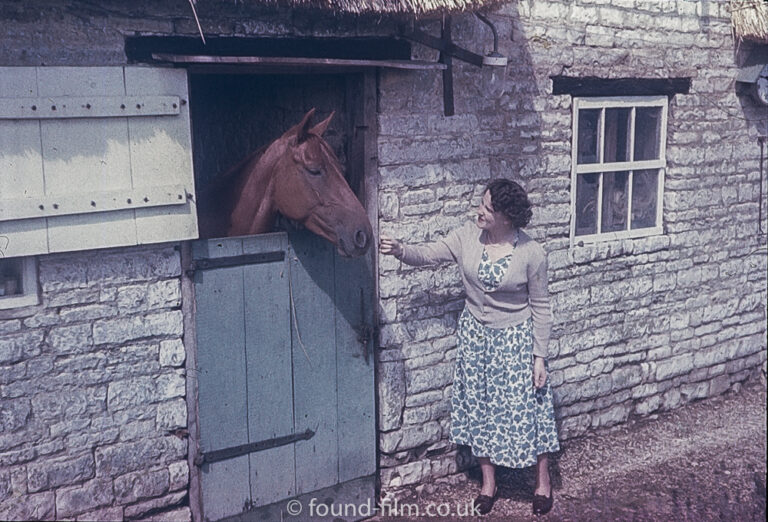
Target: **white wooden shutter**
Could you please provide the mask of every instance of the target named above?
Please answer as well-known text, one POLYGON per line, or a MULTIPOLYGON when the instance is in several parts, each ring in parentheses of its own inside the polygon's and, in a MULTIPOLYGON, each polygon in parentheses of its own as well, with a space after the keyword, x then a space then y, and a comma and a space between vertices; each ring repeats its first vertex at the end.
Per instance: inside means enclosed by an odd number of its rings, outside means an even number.
POLYGON ((0 67, 0 236, 5 236, 3 254, 7 257, 191 239, 198 237, 196 214, 186 71, 178 69, 138 67, 0 67))

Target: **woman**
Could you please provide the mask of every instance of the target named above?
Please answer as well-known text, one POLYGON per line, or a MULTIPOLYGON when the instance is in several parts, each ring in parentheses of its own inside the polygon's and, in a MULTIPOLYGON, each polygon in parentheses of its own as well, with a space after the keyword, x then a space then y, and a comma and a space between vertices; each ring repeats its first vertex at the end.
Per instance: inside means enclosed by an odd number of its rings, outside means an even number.
POLYGON ((559 450, 551 392, 547 382, 547 348, 552 322, 547 286, 547 264, 545 250, 520 229, 528 224, 532 215, 530 202, 524 189, 513 181, 498 179, 487 186, 478 209, 476 223, 469 222, 438 242, 412 246, 382 235, 380 251, 384 254, 393 255, 406 264, 417 266, 453 261, 459 265, 466 294, 465 307, 459 319, 458 332, 459 344, 453 386, 450 440, 455 443, 470 446, 481 467, 483 483, 475 504, 482 515, 490 512, 497 496, 495 465, 519 468, 536 465, 537 477, 533 500, 533 513, 546 514, 552 507, 553 499, 548 468, 548 453, 559 450))

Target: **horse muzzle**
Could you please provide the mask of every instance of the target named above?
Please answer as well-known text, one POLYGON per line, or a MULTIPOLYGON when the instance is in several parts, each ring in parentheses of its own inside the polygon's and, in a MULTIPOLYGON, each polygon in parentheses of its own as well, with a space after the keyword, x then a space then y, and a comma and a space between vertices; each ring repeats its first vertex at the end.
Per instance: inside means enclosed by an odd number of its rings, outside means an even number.
POLYGON ((331 219, 325 219, 321 214, 312 214, 303 223, 309 230, 324 238, 336 246, 340 255, 347 257, 358 257, 364 255, 370 247, 373 235, 371 226, 366 216, 345 214, 331 219))
POLYGON ((365 254, 370 247, 372 235, 372 230, 366 222, 365 226, 360 226, 352 228, 352 230, 337 230, 337 242, 335 242, 341 255, 348 257, 358 257, 365 254))

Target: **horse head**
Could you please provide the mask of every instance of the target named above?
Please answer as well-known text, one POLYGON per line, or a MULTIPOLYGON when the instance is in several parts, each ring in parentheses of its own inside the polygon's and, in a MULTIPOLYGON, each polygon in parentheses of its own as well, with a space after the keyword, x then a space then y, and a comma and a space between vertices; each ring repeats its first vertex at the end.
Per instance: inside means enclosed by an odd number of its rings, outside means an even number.
POLYGON ((372 237, 372 228, 363 207, 345 180, 340 162, 329 145, 322 137, 334 114, 312 127, 311 122, 315 109, 311 109, 303 118, 301 122, 287 131, 267 148, 256 165, 245 165, 250 172, 242 187, 241 202, 245 199, 250 210, 242 210, 243 205, 238 204, 232 213, 229 234, 269 232, 277 212, 303 225, 311 231, 336 245, 341 254, 347 256, 360 256, 368 250, 372 237), (252 197, 259 193, 259 202, 255 210, 252 197), (252 184, 248 180, 259 180, 252 184))

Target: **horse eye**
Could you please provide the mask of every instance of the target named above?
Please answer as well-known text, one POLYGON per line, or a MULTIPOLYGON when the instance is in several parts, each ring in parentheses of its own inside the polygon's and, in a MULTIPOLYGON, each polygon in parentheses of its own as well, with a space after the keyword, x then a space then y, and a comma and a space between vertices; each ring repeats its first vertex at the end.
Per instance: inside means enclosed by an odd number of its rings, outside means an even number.
POLYGON ((323 172, 322 168, 312 168, 306 167, 306 170, 310 175, 315 176, 320 176, 324 173, 323 172))

